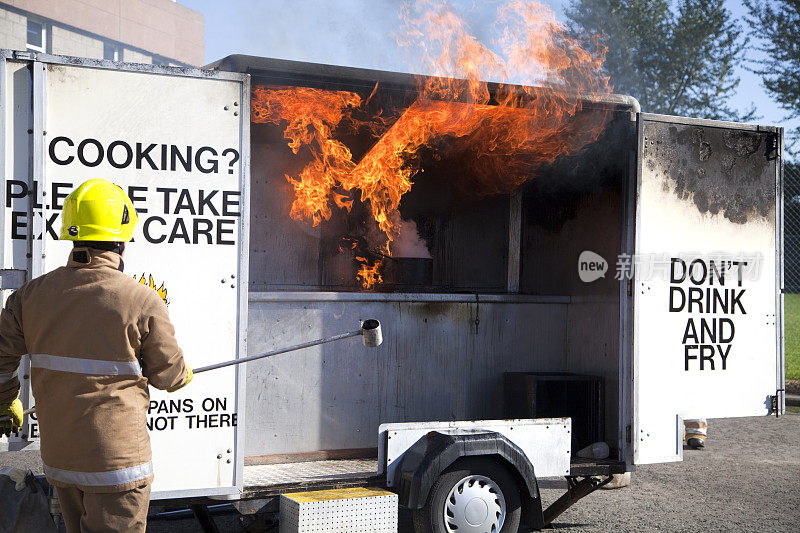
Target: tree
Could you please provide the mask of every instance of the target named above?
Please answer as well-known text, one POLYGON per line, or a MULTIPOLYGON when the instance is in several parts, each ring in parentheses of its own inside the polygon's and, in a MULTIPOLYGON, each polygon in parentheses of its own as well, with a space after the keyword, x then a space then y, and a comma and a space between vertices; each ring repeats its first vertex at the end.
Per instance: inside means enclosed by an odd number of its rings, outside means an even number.
POLYGON ((616 92, 629 94, 640 100, 643 111, 715 119, 746 120, 752 117, 752 111, 742 115, 727 104, 740 82, 733 69, 743 57, 743 50, 747 43, 738 24, 724 5, 724 0, 680 0, 675 11, 670 0, 573 0, 566 13, 571 31, 586 38, 587 43, 593 42, 591 36, 600 35, 599 42, 608 48, 605 66, 616 92))
MULTIPOLYGON (((764 56, 753 62, 756 66, 751 70, 762 76, 764 86, 767 90, 788 113, 787 119, 800 118, 800 0, 772 0, 768 2, 761 0, 743 0, 750 14, 746 19, 750 28, 750 34, 759 44, 758 49, 764 56)), ((789 135, 791 144, 796 147, 800 138, 800 126, 789 135)))

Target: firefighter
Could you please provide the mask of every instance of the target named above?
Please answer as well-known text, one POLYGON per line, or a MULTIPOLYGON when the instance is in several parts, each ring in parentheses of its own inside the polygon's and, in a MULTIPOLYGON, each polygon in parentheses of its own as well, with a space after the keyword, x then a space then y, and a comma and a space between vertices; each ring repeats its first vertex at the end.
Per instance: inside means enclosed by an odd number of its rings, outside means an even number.
POLYGON ((23 424, 17 370, 22 354, 30 355, 32 390, 35 398, 45 476, 57 489, 67 532, 145 532, 153 470, 146 416, 149 403, 148 385, 171 392, 188 384, 193 376, 177 343, 164 300, 155 291, 122 273, 125 243, 131 240, 138 218, 131 201, 121 188, 105 180, 93 178, 79 186, 64 201, 60 238, 74 241, 67 265, 28 282, 10 296, 0 316, 0 415, 11 415, 12 421, 5 423, 4 432, 15 431, 23 424))
POLYGON ((688 419, 684 421, 684 442, 693 449, 700 449, 704 448, 708 427, 706 419, 688 419))

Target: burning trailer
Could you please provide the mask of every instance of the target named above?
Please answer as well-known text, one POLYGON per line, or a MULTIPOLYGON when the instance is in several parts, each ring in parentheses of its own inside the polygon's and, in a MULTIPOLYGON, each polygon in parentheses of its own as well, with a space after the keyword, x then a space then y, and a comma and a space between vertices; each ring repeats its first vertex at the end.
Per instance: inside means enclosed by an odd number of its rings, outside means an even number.
MULTIPOLYGON (((424 451, 466 431, 479 431, 520 444, 530 437, 536 444, 523 448, 537 476, 566 476, 573 481, 567 495, 542 515, 530 505, 522 521, 539 528, 598 485, 589 475, 609 476, 645 463, 682 460, 682 418, 778 414, 782 409, 783 369, 780 311, 780 129, 641 113, 635 99, 606 93, 562 95, 556 91, 486 83, 478 104, 466 82, 234 55, 214 67, 252 76, 249 346, 258 351, 301 339, 296 332, 311 330, 325 335, 366 316, 379 316, 387 330, 385 358, 331 348, 308 357, 260 362, 248 369, 247 464, 268 473, 273 462, 337 459, 359 471, 338 478, 336 483, 375 483, 374 470, 355 460, 378 456, 378 479, 400 495, 400 504, 426 513, 433 500, 424 451), (578 451, 596 442, 607 443, 611 453, 601 460, 576 457, 578 451), (726 291, 737 301, 710 307, 698 293, 726 291), (435 97, 433 87, 457 92, 462 102, 435 97), (670 297, 683 291, 693 306, 671 306, 670 297)), ((254 480, 251 495, 270 493, 269 477, 254 480)))
MULTIPOLYGON (((611 94, 607 86, 579 94, 543 88, 436 78, 245 56, 226 57, 207 70, 167 68, 6 51, 2 52, 4 202, 3 296, 28 279, 60 265, 66 249, 49 235, 69 186, 97 174, 125 186, 138 211, 179 235, 158 243, 137 232, 127 260, 134 274, 163 291, 190 366, 218 368, 172 396, 154 392, 148 416, 156 475, 153 499, 163 504, 230 499, 243 514, 281 511, 282 528, 312 512, 330 512, 320 526, 397 530, 397 504, 412 510, 420 530, 467 530, 506 531, 545 527, 576 501, 635 465, 682 460, 683 418, 779 415, 783 410, 781 128, 641 113, 635 99, 611 94), (219 363, 339 335, 372 317, 381 321, 382 343, 376 347, 330 344, 237 365, 219 363), (176 146, 184 160, 200 157, 192 167, 119 165, 130 146, 176 146), (220 239, 182 238, 180 220, 202 216, 230 230, 220 239), (563 497, 543 510, 537 479, 566 476, 570 486, 563 497), (228 202, 225 213, 185 199, 208 197, 212 190, 228 202), (72 151, 65 139, 97 140, 72 151)), ((38 423, 33 415, 8 443, 10 449, 36 448, 38 423)), ((35 404, 20 368, 26 408, 35 404)))

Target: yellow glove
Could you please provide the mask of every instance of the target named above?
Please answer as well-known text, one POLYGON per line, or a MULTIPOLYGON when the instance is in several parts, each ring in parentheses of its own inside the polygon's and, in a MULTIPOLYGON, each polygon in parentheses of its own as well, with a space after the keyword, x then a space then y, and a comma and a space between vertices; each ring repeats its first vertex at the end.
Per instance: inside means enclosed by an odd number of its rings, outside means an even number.
POLYGON ((17 431, 21 428, 23 419, 23 406, 20 400, 17 398, 9 404, 0 405, 0 434, 8 436, 12 433, 17 431))
POLYGON ((174 392, 186 386, 192 381, 193 377, 193 373, 190 367, 187 366, 187 373, 185 381, 181 384, 167 389, 168 393, 174 392))

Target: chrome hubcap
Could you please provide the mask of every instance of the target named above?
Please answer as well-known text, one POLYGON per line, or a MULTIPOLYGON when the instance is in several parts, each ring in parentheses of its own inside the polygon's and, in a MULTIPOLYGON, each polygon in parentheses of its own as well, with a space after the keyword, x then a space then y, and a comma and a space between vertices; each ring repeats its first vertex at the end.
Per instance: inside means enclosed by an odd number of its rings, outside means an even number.
POLYGON ((495 533, 499 532, 502 528, 506 512, 505 500, 499 486, 488 477, 476 475, 470 475, 457 482, 449 493, 444 508, 444 522, 448 531, 456 532, 495 533))

